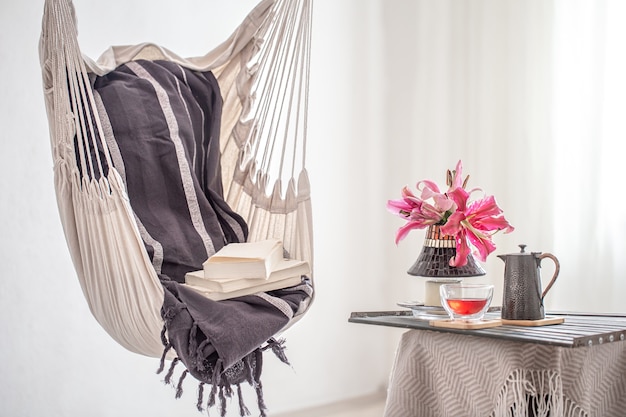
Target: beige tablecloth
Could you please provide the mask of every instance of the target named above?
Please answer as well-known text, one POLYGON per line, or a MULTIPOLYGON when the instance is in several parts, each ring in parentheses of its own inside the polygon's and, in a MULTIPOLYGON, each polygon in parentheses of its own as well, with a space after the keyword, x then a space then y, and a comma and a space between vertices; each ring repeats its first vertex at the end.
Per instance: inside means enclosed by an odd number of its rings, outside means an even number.
POLYGON ((475 336, 424 330, 411 330, 402 335, 391 376, 384 417, 499 417, 504 416, 523 417, 581 417, 626 417, 626 341, 619 341, 588 347, 568 348, 529 343, 522 343, 475 336), (529 407, 537 410, 535 415, 529 413, 529 407))

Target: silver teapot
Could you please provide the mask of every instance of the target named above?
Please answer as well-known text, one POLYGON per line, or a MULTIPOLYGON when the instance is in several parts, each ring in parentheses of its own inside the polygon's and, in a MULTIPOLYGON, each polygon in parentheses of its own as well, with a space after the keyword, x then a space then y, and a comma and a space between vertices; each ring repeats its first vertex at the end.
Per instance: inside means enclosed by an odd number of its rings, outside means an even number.
POLYGON ((545 318, 545 312, 543 302, 544 298, 555 282, 560 271, 560 265, 558 260, 553 254, 537 252, 525 253, 525 245, 521 244, 519 253, 496 255, 505 262, 504 283, 502 309, 502 319, 511 320, 540 320, 545 318), (546 258, 551 259, 555 264, 555 271, 547 287, 543 291, 540 272, 541 261, 546 258))

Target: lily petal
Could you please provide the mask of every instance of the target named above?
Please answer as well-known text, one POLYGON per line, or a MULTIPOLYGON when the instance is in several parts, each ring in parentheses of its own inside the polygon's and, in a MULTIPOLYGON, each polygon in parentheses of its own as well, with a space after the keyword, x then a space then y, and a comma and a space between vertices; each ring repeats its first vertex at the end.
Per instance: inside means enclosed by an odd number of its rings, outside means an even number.
POLYGON ((469 193, 462 188, 455 188, 447 193, 448 197, 455 202, 457 206, 459 211, 465 212, 467 209, 467 202, 469 198, 469 193))
POLYGON ((467 232, 467 238, 471 244, 476 250, 474 254, 480 261, 485 262, 488 255, 493 252, 496 248, 492 241, 490 236, 484 237, 480 237, 476 235, 470 231, 467 232))
POLYGON ((452 190, 458 188, 462 188, 463 183, 462 172, 462 162, 460 159, 457 163, 453 177, 452 184, 450 185, 450 189, 452 190))
POLYGON ((461 231, 456 238, 456 252, 455 256, 450 259, 449 264, 452 267, 461 267, 467 265, 467 258, 470 252, 470 251, 464 231, 461 231))
POLYGON ((463 226, 462 228, 461 222, 465 220, 465 214, 459 211, 457 211, 448 217, 446 224, 442 225, 440 229, 442 233, 446 235, 450 235, 454 236, 463 231, 463 226))
POLYGON ((479 230, 486 231, 503 230, 508 233, 514 230, 514 229, 502 215, 501 217, 502 211, 496 202, 494 196, 488 196, 480 200, 474 201, 468 208, 467 215, 473 227, 479 230))
POLYGON ((433 197, 436 205, 440 210, 444 212, 449 211, 455 211, 456 209, 456 204, 454 201, 444 194, 438 194, 434 196, 433 197))
POLYGON ((412 191, 407 187, 409 186, 404 186, 401 191, 401 194, 403 198, 412 197, 410 198, 415 198, 415 196, 412 191))
POLYGON ((388 200, 387 204, 386 206, 388 210, 394 213, 401 210, 406 211, 411 211, 414 206, 413 204, 409 204, 406 200, 388 200))
POLYGON ((396 234, 395 243, 397 244, 407 236, 409 232, 415 229, 422 229, 426 227, 427 226, 416 222, 409 222, 403 226, 399 228, 396 234))
POLYGON ((437 184, 434 182, 430 180, 421 180, 423 181, 419 181, 416 185, 416 187, 422 194, 422 198, 424 199, 428 199, 423 196, 424 192, 429 193, 439 194, 441 193, 439 188, 437 184))
POLYGON ((498 231, 502 230, 505 234, 514 231, 514 227, 509 224, 507 220, 503 217, 492 218, 488 218, 478 219, 472 223, 475 228, 479 230, 486 231, 498 231))

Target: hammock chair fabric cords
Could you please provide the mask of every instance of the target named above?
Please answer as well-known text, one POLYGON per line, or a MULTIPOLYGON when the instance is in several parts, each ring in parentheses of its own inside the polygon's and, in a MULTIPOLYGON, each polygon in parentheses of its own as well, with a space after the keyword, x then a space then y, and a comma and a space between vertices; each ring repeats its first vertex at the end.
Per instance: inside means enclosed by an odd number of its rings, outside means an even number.
POLYGON ((77 277, 92 314, 109 335, 129 351, 160 359, 158 373, 164 372, 166 359, 174 357, 164 377, 171 384, 179 361, 185 366, 175 387, 176 398, 182 396, 183 381, 189 374, 199 381, 199 408, 203 408, 204 384, 212 384, 207 404, 218 405, 225 416, 226 398, 238 394, 241 415, 250 414, 242 400, 240 383, 247 382, 254 388, 262 417, 266 410, 260 378, 263 350, 270 349, 288 365, 282 341, 271 340, 297 322, 310 307, 314 295, 312 274, 297 287, 215 303, 183 285, 185 272, 200 269, 202 262, 224 244, 280 237, 288 254, 313 264, 313 240, 309 178, 305 168, 306 119, 310 41, 311 0, 262 0, 227 40, 205 55, 185 59, 155 44, 112 46, 96 62, 83 54, 78 44, 76 14, 71 0, 45 0, 39 49, 54 166, 55 188, 60 216, 77 277), (281 165, 291 160, 294 166, 281 165))

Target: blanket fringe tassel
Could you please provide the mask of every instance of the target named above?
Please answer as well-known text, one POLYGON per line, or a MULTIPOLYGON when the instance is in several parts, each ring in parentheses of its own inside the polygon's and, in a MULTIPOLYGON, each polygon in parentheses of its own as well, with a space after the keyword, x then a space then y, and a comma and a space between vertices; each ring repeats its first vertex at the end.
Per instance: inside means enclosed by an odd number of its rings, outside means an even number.
POLYGON ((200 382, 198 386, 198 398, 196 406, 198 410, 198 411, 202 412, 204 410, 203 406, 204 388, 205 383, 204 382, 200 382))
POLYGON ((241 417, 249 416, 250 415, 250 411, 249 410, 245 405, 243 398, 243 396, 240 384, 237 384, 237 395, 239 404, 240 414, 241 417))
MULTIPOLYGON (((207 414, 209 409, 217 405, 221 417, 225 417, 227 409, 227 399, 236 395, 239 408, 240 417, 251 416, 250 410, 245 405, 241 384, 239 383, 234 384, 236 388, 235 392, 225 372, 222 359, 218 358, 215 364, 210 369, 203 363, 194 364, 201 371, 210 370, 210 383, 211 387, 206 404, 207 414)), ((264 400, 263 389, 260 377, 260 370, 254 366, 250 355, 242 359, 246 380, 251 386, 255 390, 260 417, 267 417, 267 407, 264 400)), ((285 353, 285 339, 278 340, 271 338, 264 347, 257 350, 256 357, 257 364, 262 360, 261 356, 263 351, 270 349, 282 363, 290 365, 285 353)), ((165 326, 161 336, 164 348, 156 374, 164 372, 167 354, 173 347, 166 337, 165 326)), ((163 381, 166 385, 174 385, 172 381, 176 367, 181 360, 176 356, 171 362, 163 381)), ((203 406, 205 394, 205 386, 207 382, 200 381, 198 387, 196 409, 201 412, 205 411, 203 406)), ((179 377, 175 387, 175 398, 181 398, 183 394, 183 383, 190 370, 185 368, 179 377)), ((197 342, 190 342, 190 348, 200 352, 208 342, 204 341, 198 345, 197 342)), ((195 339, 196 326, 191 331, 191 339, 195 339)))
POLYGON ((171 383, 171 379, 173 375, 174 371, 175 368, 180 359, 177 357, 172 360, 172 361, 169 369, 164 379, 165 384, 169 384, 168 385, 171 383))
POLYGON ((575 417, 588 417, 587 413, 579 406, 563 396, 562 382, 559 374, 552 370, 537 370, 515 369, 508 377, 498 396, 495 409, 490 417, 548 417, 552 416, 575 417))
POLYGON ((285 346, 285 339, 283 338, 277 340, 274 338, 268 339, 268 341, 266 346, 262 348, 262 352, 268 349, 269 347, 272 351, 280 361, 290 366, 291 366, 285 353, 286 348, 285 346))

